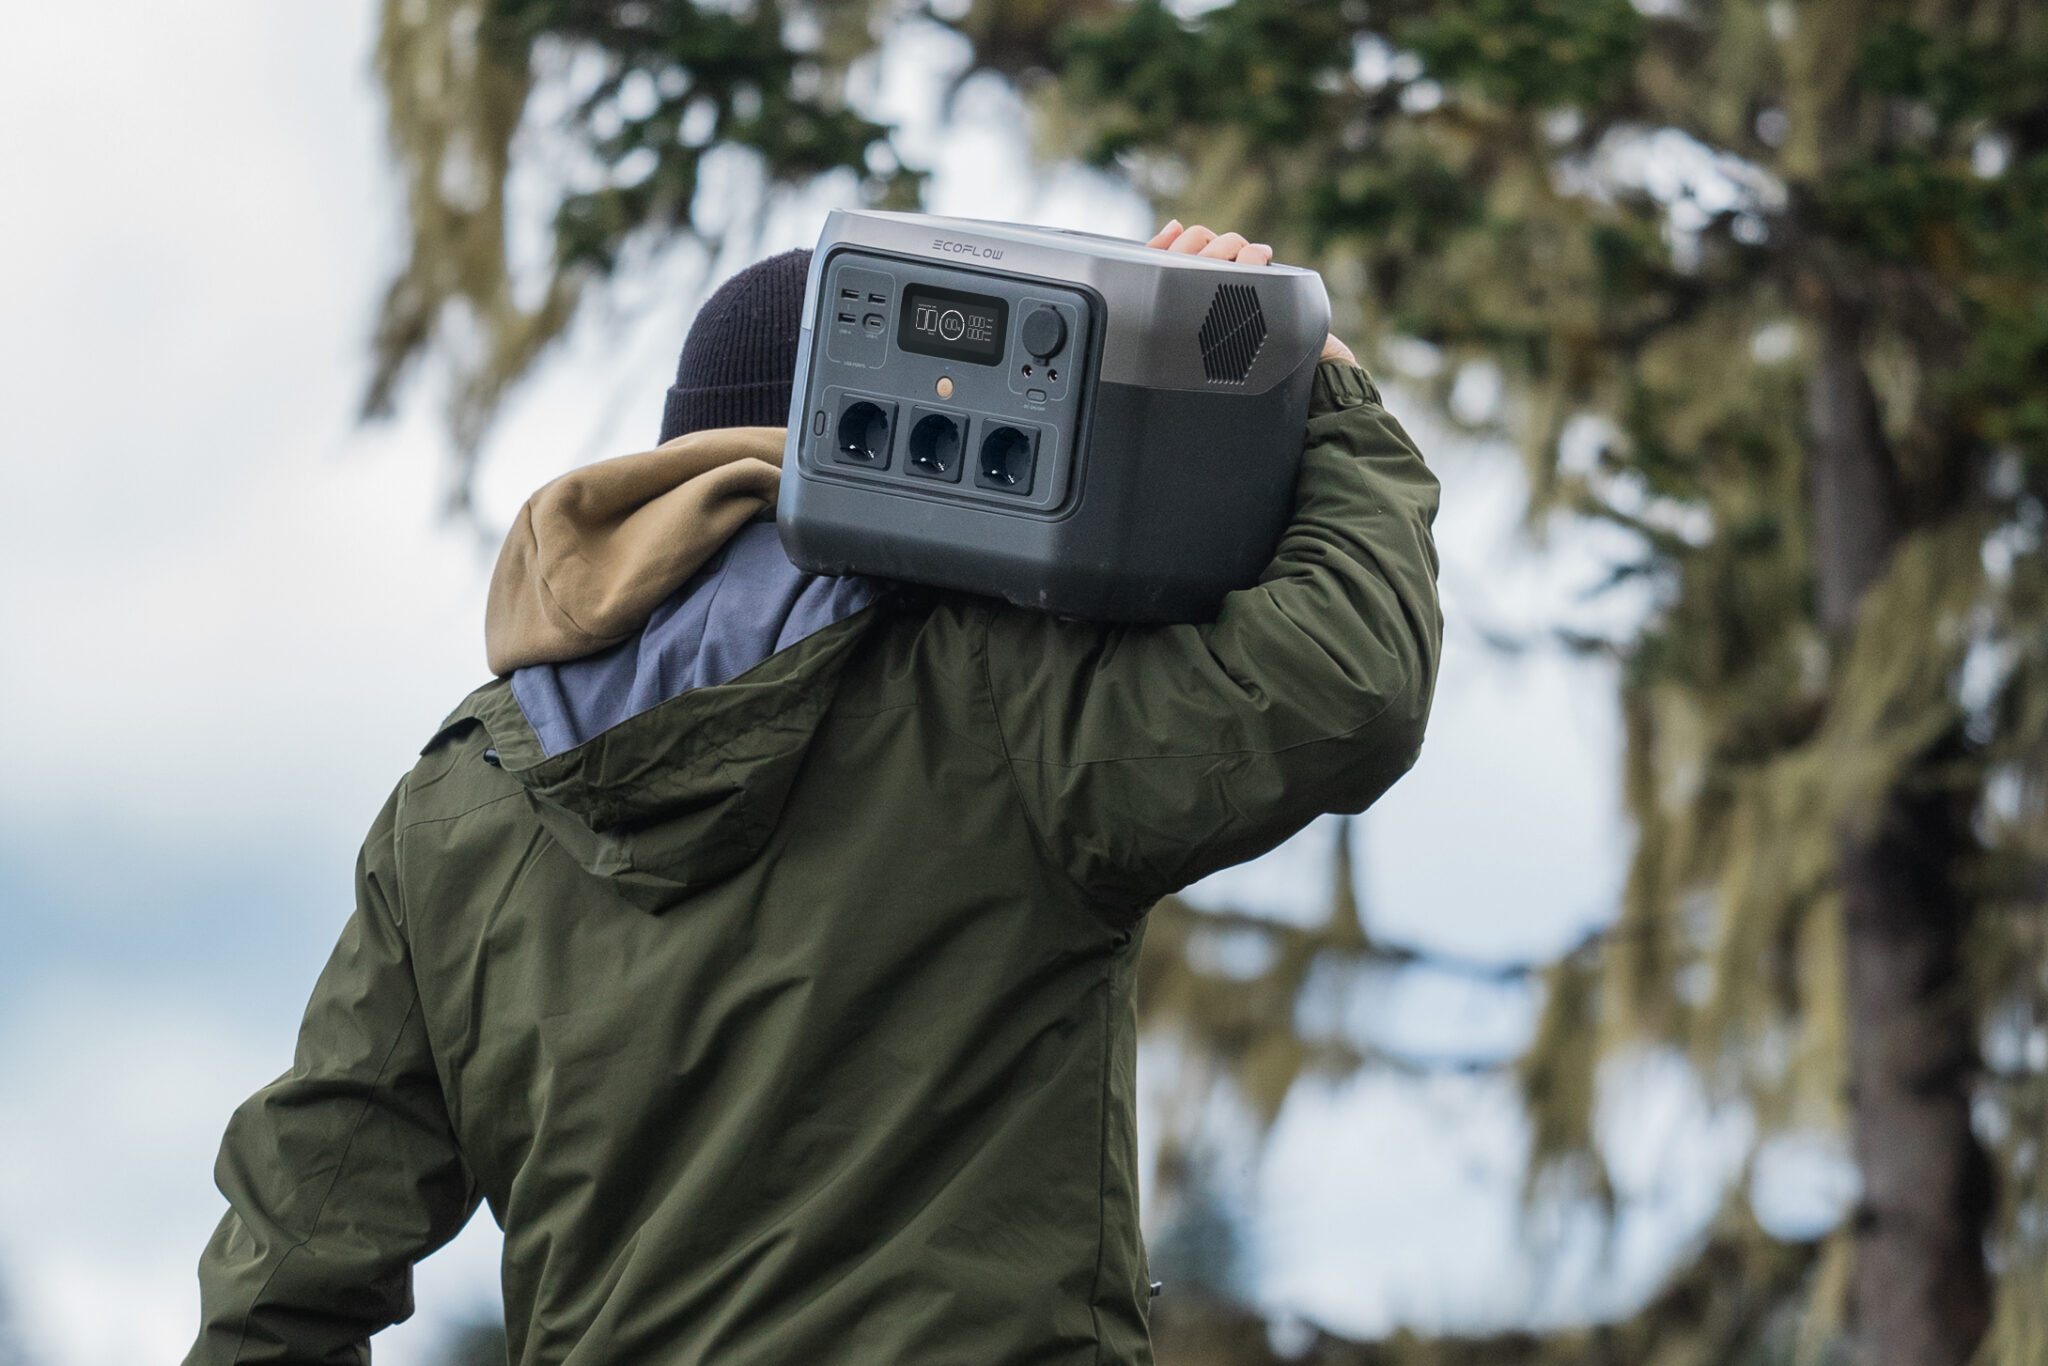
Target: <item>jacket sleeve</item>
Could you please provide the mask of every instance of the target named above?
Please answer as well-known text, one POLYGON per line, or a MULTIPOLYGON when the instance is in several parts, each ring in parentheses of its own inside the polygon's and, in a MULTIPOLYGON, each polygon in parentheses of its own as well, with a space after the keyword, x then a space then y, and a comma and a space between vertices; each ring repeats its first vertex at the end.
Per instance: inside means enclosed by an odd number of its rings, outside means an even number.
POLYGON ((201 1326, 186 1366, 227 1366, 231 1363, 367 1364, 370 1334, 411 1315, 411 1265, 455 1236, 477 1204, 475 1184, 457 1148, 423 1026, 407 944, 394 913, 394 796, 373 827, 357 865, 357 906, 314 990, 301 1027, 293 1069, 243 1103, 229 1122, 214 1174, 230 1206, 200 1258, 201 1326))
POLYGON ((1363 810, 1411 766, 1420 748, 1442 640, 1432 528, 1438 483, 1362 368, 1328 360, 1317 364, 1293 518, 1258 585, 1226 596, 1216 621, 1201 625, 1115 628, 1004 608, 989 614, 984 661, 1001 739, 1025 809, 1044 849, 1085 893, 1112 912, 1136 916, 1155 900, 1214 870, 1262 853, 1323 812, 1363 810))

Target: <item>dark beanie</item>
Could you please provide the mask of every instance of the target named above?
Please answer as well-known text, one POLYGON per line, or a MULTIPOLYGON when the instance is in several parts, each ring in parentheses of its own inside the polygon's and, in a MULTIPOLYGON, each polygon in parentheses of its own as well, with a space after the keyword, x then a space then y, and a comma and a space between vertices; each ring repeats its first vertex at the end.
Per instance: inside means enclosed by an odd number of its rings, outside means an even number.
POLYGON ((784 426, 788 419, 811 250, 798 248, 760 261, 728 279, 705 302, 690 329, 679 360, 676 382, 668 391, 660 438, 662 443, 692 431, 731 426, 784 426))

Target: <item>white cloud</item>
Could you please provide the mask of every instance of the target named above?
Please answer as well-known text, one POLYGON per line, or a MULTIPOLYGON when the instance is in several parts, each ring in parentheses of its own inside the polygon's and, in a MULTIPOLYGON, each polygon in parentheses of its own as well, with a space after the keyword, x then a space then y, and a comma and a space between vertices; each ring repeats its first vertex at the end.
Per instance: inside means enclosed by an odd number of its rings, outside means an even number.
POLYGON ((1405 1323, 1423 1329, 1491 1326, 1516 1321, 1530 1309, 1529 1266, 1518 1253, 1515 1197, 1524 1133, 1510 1087, 1500 1081, 1448 1077, 1419 1082, 1388 1076, 1363 1076, 1338 1086, 1299 1085, 1283 1110, 1260 1169, 1261 1210, 1256 1233, 1261 1301, 1342 1334, 1375 1337, 1405 1323), (1343 1137, 1333 1154, 1332 1135, 1343 1137))
POLYGON ((289 1064, 290 1039, 251 1040, 225 1020, 167 992, 116 991, 103 982, 69 976, 44 982, 0 1016, 0 1148, 9 1158, 0 1169, 0 1227, 8 1241, 0 1250, 24 1333, 46 1359, 85 1366, 177 1359, 189 1344, 196 1319, 195 1260, 222 1207, 210 1184, 212 1158, 227 1116, 241 1098, 289 1064))
MULTIPOLYGON (((73 1366, 128 1366, 139 1361, 177 1361, 190 1344, 197 1320, 196 1259, 225 1206, 211 1182, 212 1160, 229 1115, 245 1096, 289 1066, 292 1042, 288 1021, 253 1033, 242 1018, 168 989, 142 990, 69 975, 44 981, 0 1018, 0 1153, 0 1228, 7 1236, 0 1262, 26 1338, 41 1359, 73 1366)), ((495 1304, 498 1234, 485 1211, 459 1240, 421 1266, 416 1290, 428 1313, 378 1339, 377 1360, 402 1365, 428 1359, 448 1318, 495 1304)))

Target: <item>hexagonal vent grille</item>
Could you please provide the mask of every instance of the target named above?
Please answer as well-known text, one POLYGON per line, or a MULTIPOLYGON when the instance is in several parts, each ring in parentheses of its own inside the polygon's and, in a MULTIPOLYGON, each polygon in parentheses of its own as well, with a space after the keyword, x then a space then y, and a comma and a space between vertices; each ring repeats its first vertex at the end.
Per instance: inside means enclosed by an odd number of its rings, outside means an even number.
POLYGON ((1256 291, 1251 285, 1221 284, 1198 335, 1205 376, 1211 382, 1240 384, 1245 381, 1268 332, 1256 291))

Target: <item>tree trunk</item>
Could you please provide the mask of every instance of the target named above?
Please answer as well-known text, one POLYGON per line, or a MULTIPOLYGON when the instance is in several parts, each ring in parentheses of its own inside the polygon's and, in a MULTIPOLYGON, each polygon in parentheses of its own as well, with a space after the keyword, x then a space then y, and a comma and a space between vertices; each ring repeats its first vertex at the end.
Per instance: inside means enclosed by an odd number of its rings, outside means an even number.
MULTIPOLYGON (((1845 916, 1851 1125, 1864 1190, 1854 1219, 1855 1257, 1850 1305, 1860 1366, 1965 1366, 1988 1326, 1990 1297, 1983 1243, 1989 1204, 1989 1164, 1971 1128, 1969 1090, 1978 1061, 1973 1019, 1962 978, 1962 944, 1970 906, 1954 875, 1967 843, 1967 813, 1955 798, 1909 770, 1886 799, 1874 826, 1845 828, 1838 835, 1838 866, 1845 916)), ((1899 537, 1895 474, 1859 351, 1859 323, 1852 310, 1827 291, 1817 317, 1819 350, 1809 392, 1810 464, 1818 616, 1838 643, 1852 631, 1863 595, 1881 572, 1899 537)))
POLYGON ((1851 1105, 1855 1152, 1864 1184, 1856 1219, 1852 1310, 1861 1366, 1961 1366, 1970 1360, 1989 1322, 1989 1287, 1982 1246, 1989 1203, 1989 1164, 1971 1129, 1968 1087, 1977 1062, 1973 1020, 1961 975, 1961 939, 1968 909, 1953 887, 1952 872, 1961 843, 1954 802, 1944 794, 1894 792, 1872 837, 1845 834, 1838 844, 1846 919, 1851 1105))

